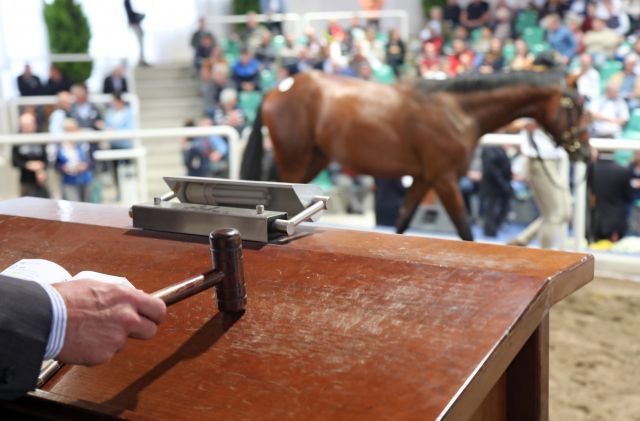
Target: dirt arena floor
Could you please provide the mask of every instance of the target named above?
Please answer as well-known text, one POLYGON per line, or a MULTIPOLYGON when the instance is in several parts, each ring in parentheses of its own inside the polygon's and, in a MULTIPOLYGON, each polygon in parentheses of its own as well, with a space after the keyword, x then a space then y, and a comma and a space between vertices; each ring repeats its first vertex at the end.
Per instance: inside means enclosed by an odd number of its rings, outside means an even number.
POLYGON ((550 417, 551 421, 612 420, 640 420, 640 283, 598 278, 557 305, 552 309, 550 319, 550 417))

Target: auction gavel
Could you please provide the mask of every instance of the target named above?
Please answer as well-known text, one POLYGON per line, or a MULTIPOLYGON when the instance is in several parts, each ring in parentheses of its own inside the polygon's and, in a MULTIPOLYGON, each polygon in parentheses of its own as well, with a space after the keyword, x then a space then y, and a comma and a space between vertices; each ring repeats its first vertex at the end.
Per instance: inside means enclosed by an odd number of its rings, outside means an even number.
POLYGON ((230 228, 216 230, 209 235, 209 240, 212 257, 213 269, 199 275, 181 281, 152 293, 153 296, 162 300, 169 306, 197 293, 215 286, 218 307, 221 312, 230 313, 237 313, 244 312, 247 300, 244 277, 243 266, 242 241, 238 230, 230 228))

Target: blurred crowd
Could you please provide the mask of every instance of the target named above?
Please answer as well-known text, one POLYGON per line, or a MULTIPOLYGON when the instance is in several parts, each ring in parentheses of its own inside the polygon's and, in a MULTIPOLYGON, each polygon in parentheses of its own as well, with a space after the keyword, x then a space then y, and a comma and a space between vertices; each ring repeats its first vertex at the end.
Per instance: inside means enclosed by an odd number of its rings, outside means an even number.
MULTIPOLYGON (((481 0, 448 0, 444 7, 434 6, 427 12, 422 29, 412 38, 404 40, 398 27, 383 31, 379 20, 365 20, 356 15, 349 21, 331 21, 321 30, 308 26, 301 35, 286 31, 286 25, 276 20, 260 23, 255 12, 248 13, 246 23, 235 27, 227 38, 216 37, 204 18, 200 18, 189 43, 193 51, 193 66, 203 100, 202 117, 185 122, 185 126, 229 125, 241 132, 253 122, 263 94, 288 77, 311 69, 389 84, 410 77, 444 79, 467 73, 493 73, 532 69, 535 55, 550 50, 577 78, 578 90, 592 116, 591 133, 594 137, 640 139, 640 2, 631 0, 497 0, 491 3, 481 0)), ((52 65, 48 81, 43 84, 27 65, 17 82, 22 95, 59 95, 59 102, 54 112, 38 109, 23 110, 34 118, 21 117, 21 131, 39 130, 64 131, 111 128, 131 128, 130 110, 119 94, 127 91, 127 81, 120 65, 105 79, 103 93, 117 93, 106 111, 87 103, 85 87, 74 86, 52 65)), ((477 161, 461 184, 468 203, 474 193, 486 196, 479 217, 485 219, 485 234, 495 236, 509 215, 508 201, 525 199, 531 196, 530 181, 521 169, 523 150, 508 149, 504 151, 479 151, 477 161), (495 191, 503 192, 500 200, 495 191)), ((189 175, 226 175, 228 147, 224 139, 214 136, 182 139, 183 160, 189 175)), ((83 184, 92 177, 77 174, 95 171, 95 163, 74 165, 84 159, 91 160, 91 144, 79 144, 71 154, 72 165, 65 164, 64 154, 69 152, 63 143, 42 162, 54 163, 67 184, 83 184)), ((604 154, 595 161, 610 159, 615 171, 623 167, 629 189, 622 189, 615 200, 622 201, 627 213, 634 200, 639 203, 637 179, 640 175, 640 157, 630 152, 619 151, 614 154, 604 154)), ((37 185, 42 176, 29 170, 39 166, 18 157, 18 150, 14 162, 27 170, 23 179, 24 188, 37 185)), ((260 12, 270 16, 287 11, 285 1, 265 1, 260 12)), ((593 237, 617 240, 627 229, 618 229, 593 237)), ((341 171, 333 165, 330 174, 334 184, 341 171)), ((110 148, 127 147, 127 142, 111 142, 110 148)), ((359 187, 370 188, 368 183, 354 183, 359 187)), ((598 183, 592 176, 595 196, 598 183)), ((518 131, 529 137, 522 126, 518 131)), ((349 207, 358 210, 358 203, 349 207)))

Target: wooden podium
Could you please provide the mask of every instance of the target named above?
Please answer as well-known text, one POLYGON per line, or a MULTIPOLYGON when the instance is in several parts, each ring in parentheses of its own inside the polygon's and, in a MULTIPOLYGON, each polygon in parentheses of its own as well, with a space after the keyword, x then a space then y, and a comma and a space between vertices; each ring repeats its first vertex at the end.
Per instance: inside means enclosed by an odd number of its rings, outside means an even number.
MULTIPOLYGON (((261 245, 244 242, 248 311, 238 320, 218 313, 212 291, 199 294, 171 307, 154 340, 132 341, 107 364, 92 368, 66 366, 55 374, 42 388, 15 402, 2 403, 0 410, 65 419, 95 419, 117 417, 136 419, 440 419, 536 420, 548 418, 548 313, 551 306, 593 279, 593 259, 590 255, 321 228, 306 228, 306 234, 288 243, 261 245)), ((24 258, 45 258, 59 263, 73 274, 84 269, 126 276, 137 287, 149 292, 212 267, 205 238, 132 230, 127 208, 28 198, 0 202, 0 269, 24 258)))

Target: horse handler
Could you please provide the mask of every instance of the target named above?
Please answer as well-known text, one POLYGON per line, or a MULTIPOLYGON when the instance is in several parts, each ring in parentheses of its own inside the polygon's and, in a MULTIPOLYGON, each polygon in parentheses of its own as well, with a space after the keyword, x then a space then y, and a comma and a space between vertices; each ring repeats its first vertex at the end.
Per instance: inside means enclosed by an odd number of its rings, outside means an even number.
POLYGON ((507 244, 511 245, 526 246, 538 235, 541 247, 548 249, 561 246, 564 235, 563 231, 571 218, 571 200, 568 177, 561 172, 562 160, 566 158, 566 152, 560 147, 556 147, 554 143, 537 125, 534 119, 523 119, 514 123, 514 127, 519 128, 522 136, 521 149, 522 154, 527 157, 527 180, 532 190, 540 215, 532 222, 514 239, 507 244))

